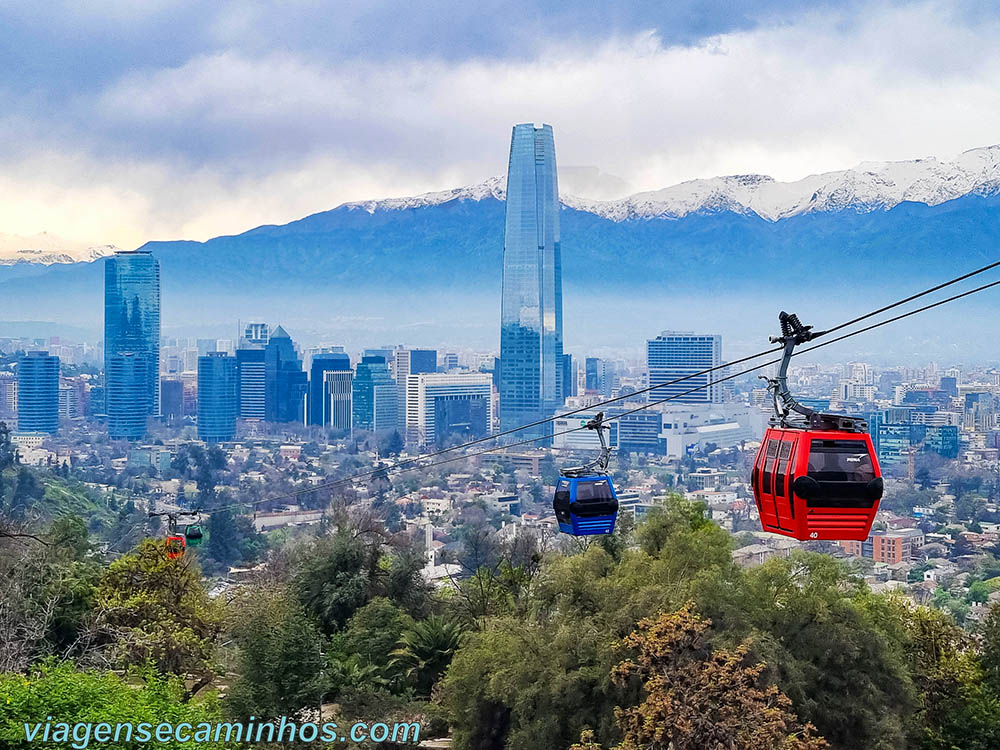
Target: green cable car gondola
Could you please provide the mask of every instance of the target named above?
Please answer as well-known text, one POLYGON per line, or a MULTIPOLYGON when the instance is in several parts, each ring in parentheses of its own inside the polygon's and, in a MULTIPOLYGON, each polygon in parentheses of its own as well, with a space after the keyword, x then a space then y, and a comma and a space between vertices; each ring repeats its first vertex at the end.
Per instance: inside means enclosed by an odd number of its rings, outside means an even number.
POLYGON ((187 545, 191 547, 196 547, 202 544, 204 536, 201 526, 198 524, 190 524, 185 529, 184 535, 187 545))

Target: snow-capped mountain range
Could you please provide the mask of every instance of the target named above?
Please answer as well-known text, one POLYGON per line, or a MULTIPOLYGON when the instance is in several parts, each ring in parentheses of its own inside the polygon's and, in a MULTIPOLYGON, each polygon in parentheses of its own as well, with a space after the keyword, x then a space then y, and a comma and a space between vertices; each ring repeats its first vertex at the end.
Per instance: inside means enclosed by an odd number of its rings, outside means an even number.
POLYGON ((93 261, 112 254, 119 249, 112 245, 96 245, 68 240, 43 232, 29 237, 0 233, 0 265, 12 265, 21 262, 43 265, 62 264, 93 261))
MULTIPOLYGON (((931 158, 891 162, 865 162, 851 169, 814 175, 792 182, 780 182, 763 175, 735 175, 687 181, 668 188, 605 201, 562 195, 562 203, 570 209, 618 224, 653 219, 678 220, 690 215, 728 214, 777 222, 791 217, 848 211, 858 214, 889 210, 904 202, 934 206, 965 196, 1000 196, 1000 144, 966 151, 950 162, 931 158)), ((468 202, 484 209, 505 200, 505 176, 496 176, 476 185, 409 197, 354 202, 278 227, 267 225, 239 235, 261 239, 294 232, 305 225, 325 231, 324 216, 335 222, 340 215, 389 214, 468 202)), ((0 234, 0 266, 29 267, 94 261, 116 252, 116 246, 69 241, 44 232, 30 237, 0 234)), ((476 220, 469 218, 468 232, 480 229, 476 220)), ((413 251, 431 252, 426 241, 413 251)))
MULTIPOLYGON (((640 193, 616 200, 600 201, 566 195, 562 196, 563 205, 617 222, 633 219, 680 218, 690 214, 729 211, 742 214, 754 214, 771 221, 812 212, 852 209, 860 212, 887 210, 906 201, 934 205, 969 194, 991 195, 1000 192, 1000 144, 966 151, 953 161, 945 162, 930 158, 891 162, 864 162, 851 169, 812 175, 794 182, 779 182, 766 175, 734 175, 688 181, 655 191, 640 193)), ((459 200, 479 201, 490 197, 500 200, 505 199, 505 178, 497 176, 477 185, 405 198, 395 198, 344 204, 347 209, 369 212, 414 209, 459 200)))

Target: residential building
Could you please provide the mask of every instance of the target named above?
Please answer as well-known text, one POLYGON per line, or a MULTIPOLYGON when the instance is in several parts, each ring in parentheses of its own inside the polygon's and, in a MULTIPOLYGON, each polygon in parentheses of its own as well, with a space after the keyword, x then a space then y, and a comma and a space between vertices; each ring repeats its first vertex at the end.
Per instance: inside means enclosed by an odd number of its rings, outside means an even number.
POLYGON ((17 410, 17 382, 16 375, 12 373, 0 373, 0 419, 15 417, 17 410))
POLYGON ((159 355, 160 347, 160 265, 149 250, 118 251, 105 260, 105 392, 109 434, 112 438, 133 440, 141 438, 146 432, 146 418, 160 415, 159 355))
POLYGON ((889 564, 894 564, 915 559, 918 551, 925 541, 923 532, 918 529, 905 529, 897 531, 881 531, 873 532, 866 541, 843 541, 839 543, 847 554, 889 564))
MULTIPOLYGON (((501 429, 509 429, 548 418, 563 401, 561 368, 563 351, 562 280, 559 216, 560 208, 554 139, 551 125, 536 128, 531 123, 515 125, 512 134, 506 198, 501 317, 499 393, 501 429)), ((522 432, 523 438, 551 434, 551 424, 522 432)))
POLYGON ((80 394, 80 388, 73 384, 69 383, 60 383, 58 393, 58 411, 60 419, 72 419, 82 416, 82 408, 80 394))

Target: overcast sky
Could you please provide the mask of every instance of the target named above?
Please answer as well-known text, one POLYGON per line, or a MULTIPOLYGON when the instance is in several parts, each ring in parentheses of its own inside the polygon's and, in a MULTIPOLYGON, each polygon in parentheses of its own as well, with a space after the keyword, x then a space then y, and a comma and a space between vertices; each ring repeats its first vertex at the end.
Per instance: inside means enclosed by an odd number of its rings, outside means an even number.
POLYGON ((687 179, 753 171, 788 180, 869 161, 955 155, 965 149, 1000 142, 1000 13, 992 2, 881 2, 626 0, 602 4, 508 0, 442 0, 420 3, 291 0, 235 3, 134 0, 7 1, 0 6, 0 233, 31 234, 45 230, 68 238, 134 247, 149 239, 203 239, 268 223, 280 223, 351 200, 407 195, 477 182, 505 171, 511 124, 530 121, 553 124, 565 192, 590 193, 592 197, 659 188, 687 179), (604 178, 568 167, 597 167, 604 178))

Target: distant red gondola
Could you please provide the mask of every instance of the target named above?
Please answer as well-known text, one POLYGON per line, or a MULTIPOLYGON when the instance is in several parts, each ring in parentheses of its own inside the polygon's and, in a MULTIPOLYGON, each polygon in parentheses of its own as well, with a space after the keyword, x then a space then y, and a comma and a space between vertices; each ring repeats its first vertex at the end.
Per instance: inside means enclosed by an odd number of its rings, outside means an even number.
POLYGON ((875 451, 865 421, 852 417, 818 413, 796 402, 787 389, 787 368, 794 346, 811 339, 810 327, 802 325, 796 316, 781 312, 782 336, 771 340, 785 344, 785 350, 777 378, 768 382, 774 396, 775 412, 755 459, 751 482, 763 530, 805 540, 867 540, 883 493, 883 482, 875 451))
POLYGON ((186 541, 184 535, 171 535, 166 537, 165 548, 166 555, 170 560, 178 559, 184 556, 186 548, 186 541))

